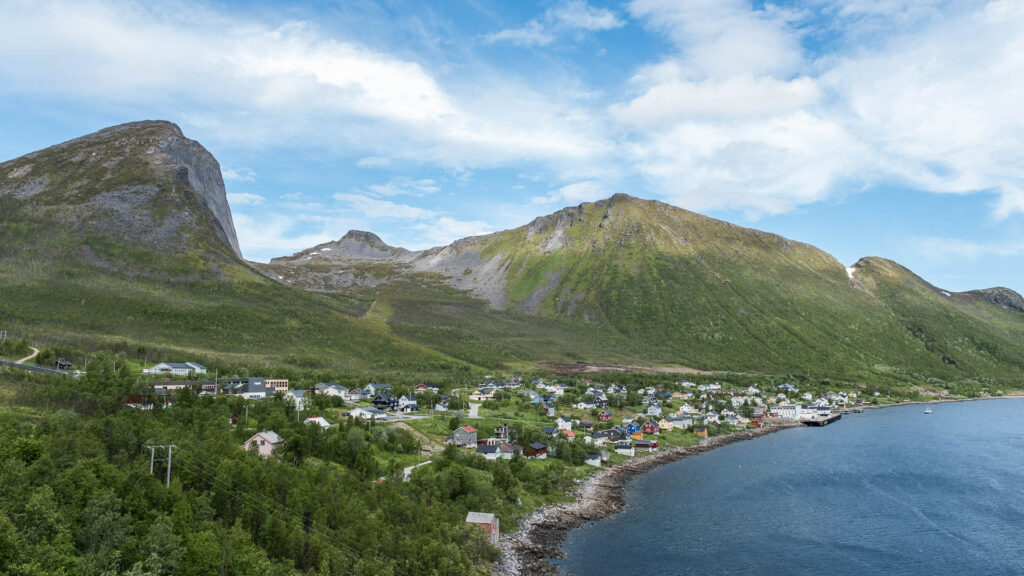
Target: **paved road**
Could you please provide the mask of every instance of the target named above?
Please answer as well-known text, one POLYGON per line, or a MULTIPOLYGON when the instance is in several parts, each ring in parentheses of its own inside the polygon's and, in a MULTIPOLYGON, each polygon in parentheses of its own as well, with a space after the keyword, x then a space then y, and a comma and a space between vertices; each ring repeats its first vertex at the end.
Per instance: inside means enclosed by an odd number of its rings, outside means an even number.
POLYGON ((403 481, 409 481, 412 470, 418 467, 430 464, 434 461, 428 460, 426 461, 403 469, 403 481))
POLYGON ((34 352, 30 355, 15 362, 18 364, 23 364, 31 360, 36 357, 39 353, 39 349, 32 347, 29 348, 34 352))
POLYGON ((481 405, 482 404, 469 402, 469 411, 468 418, 479 418, 478 410, 481 405))

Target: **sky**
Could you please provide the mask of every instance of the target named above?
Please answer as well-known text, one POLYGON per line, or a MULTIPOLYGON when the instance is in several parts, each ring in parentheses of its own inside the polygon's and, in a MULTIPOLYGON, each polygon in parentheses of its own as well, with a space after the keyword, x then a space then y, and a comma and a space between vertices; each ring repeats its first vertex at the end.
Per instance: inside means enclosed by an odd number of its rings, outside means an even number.
POLYGON ((848 266, 864 256, 890 257, 939 287, 959 291, 1000 285, 1024 292, 1024 0, 962 1, 950 0, 630 0, 469 0, 221 1, 0 0, 0 159, 8 159, 118 123, 146 119, 170 120, 220 161, 243 256, 261 262, 341 237, 350 229, 373 231, 390 245, 419 249, 525 224, 539 215, 624 192, 816 245, 848 266))

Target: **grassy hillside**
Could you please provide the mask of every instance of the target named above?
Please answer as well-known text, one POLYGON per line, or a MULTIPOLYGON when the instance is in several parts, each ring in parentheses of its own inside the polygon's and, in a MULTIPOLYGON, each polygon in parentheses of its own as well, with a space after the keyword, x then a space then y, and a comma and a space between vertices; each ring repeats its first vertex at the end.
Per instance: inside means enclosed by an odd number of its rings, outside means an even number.
POLYGON ((182 138, 176 127, 166 123, 145 123, 111 133, 103 132, 0 164, 0 327, 15 337, 30 335, 35 342, 87 348, 115 346, 127 351, 149 351, 150 358, 194 357, 215 365, 280 366, 359 373, 404 374, 468 373, 470 367, 427 348, 395 338, 388 329, 358 318, 369 304, 341 295, 312 294, 274 282, 235 255, 209 203, 187 177, 193 166, 150 161, 151 142, 182 138))

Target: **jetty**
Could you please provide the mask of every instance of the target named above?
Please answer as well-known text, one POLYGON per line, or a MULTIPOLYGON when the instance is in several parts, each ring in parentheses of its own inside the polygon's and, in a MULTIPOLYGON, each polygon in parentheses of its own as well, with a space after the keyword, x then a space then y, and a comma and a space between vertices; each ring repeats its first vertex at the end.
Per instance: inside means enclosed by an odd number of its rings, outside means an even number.
POLYGON ((802 423, 808 426, 825 426, 841 419, 843 414, 834 414, 827 417, 821 417, 810 419, 802 420, 802 423))

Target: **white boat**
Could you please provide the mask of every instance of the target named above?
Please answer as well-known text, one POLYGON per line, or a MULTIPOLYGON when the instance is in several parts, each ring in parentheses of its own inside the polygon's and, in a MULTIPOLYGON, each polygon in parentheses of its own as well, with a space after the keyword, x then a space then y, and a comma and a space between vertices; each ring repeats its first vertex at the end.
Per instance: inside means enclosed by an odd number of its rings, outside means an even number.
POLYGON ((929 408, 928 408, 923 412, 926 414, 931 414, 932 412, 933 411, 929 408))

